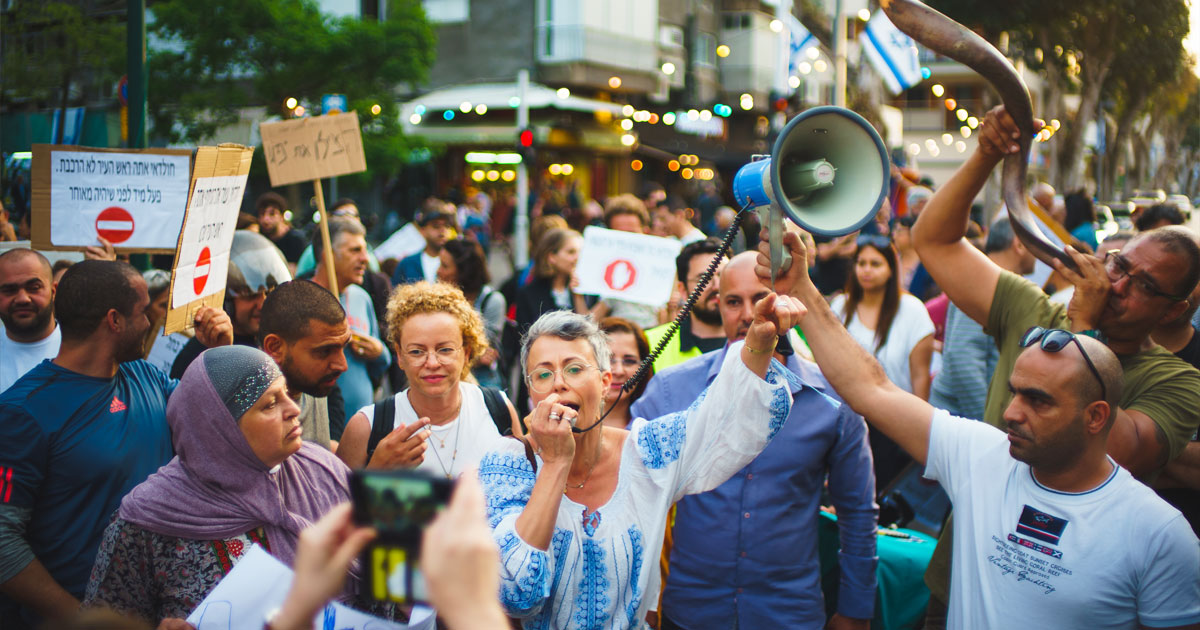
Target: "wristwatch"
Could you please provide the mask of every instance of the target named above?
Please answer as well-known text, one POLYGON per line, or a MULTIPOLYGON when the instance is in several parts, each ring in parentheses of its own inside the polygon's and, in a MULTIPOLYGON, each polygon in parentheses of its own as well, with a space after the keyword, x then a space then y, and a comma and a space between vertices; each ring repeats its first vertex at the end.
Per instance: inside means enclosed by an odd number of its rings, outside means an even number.
POLYGON ((1107 337, 1100 330, 1096 329, 1090 329, 1081 331, 1075 334, 1091 337, 1103 343, 1107 343, 1107 337))

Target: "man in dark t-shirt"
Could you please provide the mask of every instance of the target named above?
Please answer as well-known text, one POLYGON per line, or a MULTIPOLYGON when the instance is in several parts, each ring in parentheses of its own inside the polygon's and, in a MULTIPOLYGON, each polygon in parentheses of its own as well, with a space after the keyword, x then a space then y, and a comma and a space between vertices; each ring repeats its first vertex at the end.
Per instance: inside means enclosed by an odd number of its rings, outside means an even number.
MULTIPOLYGON (((73 265, 58 284, 55 310, 63 336, 59 355, 36 366, 0 396, 0 520, 0 628, 36 627, 40 619, 59 620, 74 613, 83 594, 104 528, 124 495, 174 456, 170 433, 165 416, 167 401, 176 383, 141 358, 141 343, 150 325, 145 311, 150 302, 145 281, 133 267, 121 262, 89 260, 73 265)), ((233 329, 225 312, 207 306, 196 314, 196 335, 206 346, 229 345, 233 329)))
MULTIPOLYGON (((1153 485, 1160 497, 1182 512, 1195 532, 1200 536, 1200 468, 1200 442, 1194 433, 1180 455, 1167 465, 1162 474, 1153 485)), ((1175 356, 1200 369, 1200 335, 1197 331, 1197 313, 1200 306, 1200 285, 1188 298, 1189 308, 1177 319, 1156 329, 1151 336, 1154 342, 1172 352, 1175 356)))
POLYGON ((272 241, 283 253, 293 272, 304 251, 308 244, 307 240, 299 233, 292 228, 288 219, 285 215, 288 204, 282 196, 273 192, 268 192, 259 196, 255 205, 261 233, 272 241))

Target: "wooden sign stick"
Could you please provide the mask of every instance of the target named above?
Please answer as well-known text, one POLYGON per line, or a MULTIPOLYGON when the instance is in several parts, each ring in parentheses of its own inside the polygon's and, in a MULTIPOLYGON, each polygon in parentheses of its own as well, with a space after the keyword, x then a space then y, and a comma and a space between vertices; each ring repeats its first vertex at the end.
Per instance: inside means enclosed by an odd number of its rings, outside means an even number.
POLYGON ((319 228, 321 232, 323 245, 323 260, 326 267, 331 291, 340 299, 340 289, 337 282, 334 266, 335 265, 328 223, 329 218, 326 211, 321 180, 318 178, 313 181, 320 219, 320 224, 319 228))

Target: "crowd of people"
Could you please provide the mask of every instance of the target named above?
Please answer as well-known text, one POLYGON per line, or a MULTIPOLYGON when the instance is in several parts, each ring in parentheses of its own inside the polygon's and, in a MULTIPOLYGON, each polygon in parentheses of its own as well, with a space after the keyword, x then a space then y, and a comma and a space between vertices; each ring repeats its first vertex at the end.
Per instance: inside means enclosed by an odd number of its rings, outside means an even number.
POLYGON ((523 628, 1002 628, 1041 625, 1069 628, 1200 627, 1200 316, 1200 239, 1172 206, 1147 208, 1131 232, 1104 233, 1089 195, 1036 186, 1032 195, 1065 230, 1068 264, 1038 262, 999 208, 988 214, 973 202, 996 165, 1014 151, 1012 119, 999 107, 982 121, 979 147, 941 187, 908 168, 893 168, 893 193, 875 220, 854 234, 821 239, 790 228, 782 242, 796 262, 772 277, 766 234, 750 221, 725 254, 717 237, 736 215, 710 183, 685 201, 654 185, 598 203, 548 192, 531 205, 529 266, 495 278, 488 262, 509 231, 512 209, 476 195, 462 205, 431 198, 412 214, 423 246, 398 257, 376 255, 353 200, 331 205, 328 242, 290 226, 288 199, 272 191, 255 198, 232 243, 223 308, 202 307, 173 351, 162 347, 171 274, 165 269, 136 270, 102 240, 81 263, 54 265, 36 250, 17 248, 0 257, 0 626, 190 628, 185 619, 255 544, 296 570, 290 592, 266 628, 305 628, 330 599, 403 624, 411 609, 374 599, 357 558, 376 532, 351 518, 351 470, 414 470, 456 482, 452 500, 425 531, 420 563, 439 622, 455 630, 523 628), (673 292, 659 305, 580 293, 577 269, 588 225, 679 240, 673 292), (691 311, 672 324, 690 295, 691 311))

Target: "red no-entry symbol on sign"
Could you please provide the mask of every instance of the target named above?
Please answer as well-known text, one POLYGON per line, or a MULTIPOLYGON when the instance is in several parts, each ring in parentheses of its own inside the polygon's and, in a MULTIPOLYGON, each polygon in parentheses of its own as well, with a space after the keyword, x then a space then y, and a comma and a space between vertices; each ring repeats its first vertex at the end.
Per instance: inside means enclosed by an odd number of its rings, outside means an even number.
POLYGON ((199 255, 194 270, 193 286, 195 294, 199 295, 206 285, 210 272, 211 267, 210 262, 210 249, 204 246, 199 255))
POLYGON ((95 225, 98 234, 113 244, 118 244, 127 240, 133 235, 135 226, 132 215, 122 207, 114 207, 105 208, 97 217, 95 225))
POLYGON ((633 285, 636 279, 637 271, 635 267, 629 260, 619 259, 612 262, 605 268, 604 279, 607 286, 616 291, 622 291, 627 289, 633 285))

